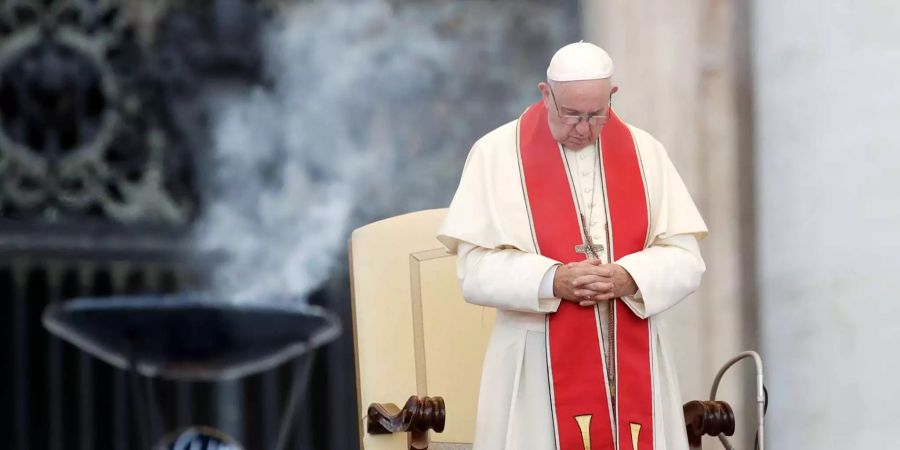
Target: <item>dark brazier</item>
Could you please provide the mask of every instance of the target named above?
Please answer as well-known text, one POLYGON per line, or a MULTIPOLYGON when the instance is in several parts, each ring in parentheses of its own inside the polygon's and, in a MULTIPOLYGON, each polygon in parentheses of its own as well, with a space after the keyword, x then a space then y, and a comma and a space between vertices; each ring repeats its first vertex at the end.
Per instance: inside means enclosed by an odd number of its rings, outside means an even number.
MULTIPOLYGON (((338 336, 340 327, 336 317, 320 308, 297 302, 273 304, 247 303, 237 304, 207 297, 182 295, 166 297, 125 297, 77 299, 49 306, 44 315, 44 325, 55 334, 96 357, 130 373, 135 413, 139 416, 140 446, 147 449, 162 437, 162 420, 151 381, 154 376, 171 380, 210 381, 233 379, 265 371, 291 360, 303 358, 303 363, 296 371, 291 392, 282 419, 276 449, 285 448, 296 406, 305 387, 315 351, 338 336), (142 381, 141 375, 151 378, 142 381)), ((202 426, 189 428, 155 446, 163 448, 182 448, 189 442, 205 445, 215 442, 235 447, 239 444, 224 433, 202 426)))

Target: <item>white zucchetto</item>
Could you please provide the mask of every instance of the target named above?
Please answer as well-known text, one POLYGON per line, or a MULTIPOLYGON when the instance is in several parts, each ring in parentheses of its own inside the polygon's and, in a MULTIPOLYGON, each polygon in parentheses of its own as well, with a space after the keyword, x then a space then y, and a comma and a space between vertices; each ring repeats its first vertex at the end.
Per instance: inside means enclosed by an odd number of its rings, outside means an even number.
POLYGON ((547 70, 547 80, 552 81, 557 81, 561 82, 585 80, 604 79, 610 78, 613 74, 614 68, 613 62, 608 53, 598 46, 582 41, 569 44, 561 48, 553 55, 547 70))

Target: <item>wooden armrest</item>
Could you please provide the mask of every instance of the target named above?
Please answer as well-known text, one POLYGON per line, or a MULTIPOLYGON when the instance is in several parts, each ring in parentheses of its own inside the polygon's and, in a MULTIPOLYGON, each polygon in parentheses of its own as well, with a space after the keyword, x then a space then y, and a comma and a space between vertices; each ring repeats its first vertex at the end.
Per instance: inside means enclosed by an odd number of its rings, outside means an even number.
POLYGON ((728 403, 721 401, 692 401, 685 404, 683 408, 688 438, 691 449, 699 449, 701 445, 701 439, 702 435, 715 436, 721 434, 732 436, 735 430, 735 417, 732 409, 728 403))
POLYGON ((426 450, 428 446, 428 429, 441 433, 444 429, 446 416, 446 409, 444 401, 441 397, 423 397, 411 396, 402 409, 391 403, 373 403, 368 407, 367 416, 367 433, 375 435, 398 433, 409 433, 409 450, 426 450))

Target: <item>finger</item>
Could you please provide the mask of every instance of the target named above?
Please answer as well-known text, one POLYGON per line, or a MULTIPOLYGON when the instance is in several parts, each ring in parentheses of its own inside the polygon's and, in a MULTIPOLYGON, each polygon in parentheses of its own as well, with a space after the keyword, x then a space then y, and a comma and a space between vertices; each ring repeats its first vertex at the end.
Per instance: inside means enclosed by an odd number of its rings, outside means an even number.
POLYGON ((579 305, 583 307, 592 306, 596 305, 596 302, 588 300, 586 301, 581 301, 580 300, 579 305))
POLYGON ((602 260, 596 259, 589 259, 587 260, 583 260, 576 263, 576 264, 584 267, 588 267, 595 268, 599 267, 610 266, 602 260))
POLYGON ((600 276, 607 277, 613 277, 613 271, 611 266, 607 264, 596 266, 591 266, 590 273, 600 276))
POLYGON ((613 299, 617 297, 616 296, 614 292, 609 292, 607 293, 597 294, 590 298, 593 300, 596 301, 608 301, 613 299))
POLYGON ((598 295, 603 295, 606 293, 602 293, 591 290, 585 289, 574 289, 573 293, 576 299, 580 300, 585 299, 583 300, 588 300, 598 295))
POLYGON ((586 264, 581 264, 573 268, 573 273, 576 277, 580 276, 589 275, 607 277, 612 277, 612 272, 609 267, 602 266, 598 266, 586 264))
POLYGON ((611 282, 606 282, 602 281, 600 282, 596 282, 590 283, 580 287, 584 288, 582 289, 587 289, 595 291, 599 293, 605 293, 612 292, 614 288, 614 284, 611 282))
POLYGON ((590 284, 600 282, 611 283, 611 279, 606 277, 596 276, 598 275, 589 274, 591 275, 584 275, 578 276, 574 279, 572 284, 577 288, 582 288, 590 284))

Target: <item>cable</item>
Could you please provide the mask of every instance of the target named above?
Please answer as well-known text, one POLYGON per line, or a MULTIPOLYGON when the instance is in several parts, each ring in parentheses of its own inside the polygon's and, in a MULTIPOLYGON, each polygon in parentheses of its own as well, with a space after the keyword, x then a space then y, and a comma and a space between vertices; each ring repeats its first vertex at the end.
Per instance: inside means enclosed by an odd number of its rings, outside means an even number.
MULTIPOLYGON (((768 393, 767 389, 765 385, 763 385, 763 390, 765 398, 764 409, 764 416, 767 412, 768 400, 768 393)), ((754 448, 755 450, 759 450, 759 436, 758 432, 755 436, 754 448)))
MULTIPOLYGON (((710 400, 714 401, 722 377, 734 364, 744 359, 749 358, 753 359, 756 367, 757 415, 758 428, 755 447, 756 450, 764 450, 764 421, 767 408, 768 398, 768 394, 763 381, 763 365, 762 360, 758 353, 751 351, 744 351, 725 363, 716 375, 710 393, 710 400)), ((726 450, 734 450, 733 446, 724 434, 719 434, 718 438, 726 450)))

